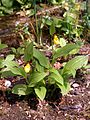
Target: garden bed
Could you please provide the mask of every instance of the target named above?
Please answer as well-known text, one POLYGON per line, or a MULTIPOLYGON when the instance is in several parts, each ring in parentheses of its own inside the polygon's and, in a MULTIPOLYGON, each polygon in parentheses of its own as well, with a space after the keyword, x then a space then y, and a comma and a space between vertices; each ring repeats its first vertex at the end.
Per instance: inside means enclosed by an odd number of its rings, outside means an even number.
POLYGON ((36 98, 36 97, 32 95, 30 96, 25 97, 23 96, 19 97, 19 96, 8 93, 4 96, 3 96, 1 91, 0 93, 0 120, 14 120, 12 119, 19 120, 89 120, 90 118, 90 75, 85 75, 79 74, 77 78, 76 79, 72 79, 70 80, 72 85, 72 89, 68 95, 61 97, 59 94, 58 97, 55 96, 56 95, 58 91, 53 95, 52 100, 47 100, 41 101, 37 99, 36 98), (54 99, 55 97, 57 98, 55 99, 54 99))
POLYGON ((63 1, 52 0, 48 1, 38 0, 33 1, 15 0, 10 1, 9 5, 9 0, 5 1, 1 0, 0 5, 0 15, 4 17, 0 17, 0 120, 62 120, 90 120, 90 42, 89 38, 90 38, 89 10, 88 6, 87 1, 80 0, 79 2, 75 1, 69 1, 61 0, 63 1), (86 11, 86 6, 87 8, 87 14, 86 11), (9 16, 6 14, 10 14, 9 16))

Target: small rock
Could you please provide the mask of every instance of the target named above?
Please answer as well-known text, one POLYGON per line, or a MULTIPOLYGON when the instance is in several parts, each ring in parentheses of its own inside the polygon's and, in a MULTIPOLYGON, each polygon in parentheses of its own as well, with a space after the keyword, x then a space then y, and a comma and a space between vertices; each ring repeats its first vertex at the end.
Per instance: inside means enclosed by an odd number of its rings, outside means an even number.
POLYGON ((31 118, 31 115, 27 116, 30 118, 31 118))
POLYGON ((6 80, 5 83, 5 87, 9 88, 11 86, 11 82, 8 80, 6 80))
POLYGON ((29 111, 26 111, 26 114, 29 115, 29 111))
POLYGON ((71 86, 74 88, 80 87, 79 86, 79 84, 75 83, 71 86))
POLYGON ((80 118, 80 120, 87 120, 84 118, 80 118))
POLYGON ((2 110, 2 107, 0 107, 0 110, 2 110))
POLYGON ((90 101, 87 103, 90 104, 90 101))

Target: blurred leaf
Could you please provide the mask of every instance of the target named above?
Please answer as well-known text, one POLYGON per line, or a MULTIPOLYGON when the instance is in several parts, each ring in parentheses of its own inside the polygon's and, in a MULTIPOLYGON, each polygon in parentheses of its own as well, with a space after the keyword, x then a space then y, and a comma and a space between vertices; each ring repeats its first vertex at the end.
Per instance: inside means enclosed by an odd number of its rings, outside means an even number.
POLYGON ((79 49, 75 49, 69 52, 71 53, 68 54, 72 54, 70 55, 75 54, 79 52, 79 49))
POLYGON ((25 0, 16 0, 18 3, 23 4, 27 1, 25 0))
POLYGON ((52 37, 55 32, 56 32, 55 27, 55 23, 53 21, 50 27, 50 34, 52 37))
POLYGON ((43 86, 35 88, 34 89, 36 94, 42 101, 45 97, 46 93, 46 88, 43 86))
POLYGON ((36 68, 38 72, 44 72, 44 67, 39 64, 37 60, 36 63, 36 68))
POLYGON ((51 26, 52 22, 52 20, 50 20, 47 18, 46 20, 45 18, 45 23, 50 26, 51 26))
POLYGON ((24 53, 24 48, 20 47, 17 49, 17 54, 23 55, 24 53))
POLYGON ((41 65, 46 68, 49 68, 49 62, 47 58, 45 57, 43 53, 34 48, 33 50, 33 54, 34 58, 36 58, 40 64, 41 65))
POLYGON ((11 67, 18 66, 18 62, 17 64, 14 60, 13 62, 14 56, 15 55, 8 55, 4 61, 3 59, 2 66, 3 67, 9 67, 7 68, 11 67))
POLYGON ((81 47, 79 45, 75 44, 67 44, 67 45, 61 48, 58 48, 55 52, 53 56, 53 59, 57 59, 56 58, 64 56, 69 55, 70 52, 75 49, 79 49, 81 47))
POLYGON ((20 68, 14 67, 9 67, 8 70, 9 70, 14 74, 24 76, 22 77, 26 78, 26 74, 23 68, 19 67, 20 68))
POLYGON ((11 54, 7 56, 5 60, 6 61, 12 61, 15 57, 16 56, 11 54))
POLYGON ((26 62, 31 60, 33 56, 33 42, 32 42, 30 43, 26 46, 26 47, 24 55, 24 59, 26 62))
POLYGON ((13 47, 11 49, 14 54, 16 54, 17 50, 13 47))
POLYGON ((62 73, 63 75, 72 74, 74 78, 75 76, 77 68, 78 69, 82 68, 82 67, 87 65, 88 61, 88 56, 77 56, 68 62, 66 64, 64 68, 62 73))
POLYGON ((1 0, 3 5, 4 6, 8 8, 11 8, 13 6, 13 2, 15 1, 12 0, 1 0))
POLYGON ((17 76, 17 75, 12 73, 11 71, 8 71, 4 70, 6 71, 1 71, 2 75, 0 75, 4 78, 17 76))
POLYGON ((22 84, 18 85, 15 85, 12 90, 13 95, 14 94, 23 95, 27 95, 31 93, 33 91, 31 89, 26 86, 28 85, 22 84))
POLYGON ((58 17, 53 17, 53 20, 55 24, 55 27, 60 28, 61 27, 61 23, 62 23, 61 19, 57 18, 58 17))
POLYGON ((2 16, 6 15, 4 13, 7 13, 10 14, 13 13, 13 8, 7 8, 3 6, 0 6, 0 9, 2 11, 2 16), (4 12, 4 13, 3 12, 4 12))
POLYGON ((34 72, 30 75, 29 82, 29 87, 33 87, 39 82, 43 80, 47 75, 47 73, 43 72, 34 72))
POLYGON ((4 60, 0 58, 0 68, 3 68, 3 62, 4 60))
POLYGON ((50 68, 50 73, 49 78, 51 78, 55 80, 55 82, 59 83, 59 84, 63 85, 63 78, 60 74, 56 69, 52 68, 51 70, 50 68))
POLYGON ((69 82, 67 80, 66 83, 65 81, 63 85, 62 85, 58 83, 57 84, 57 85, 61 90, 62 95, 65 95, 69 92, 71 87, 70 86, 69 82))
POLYGON ((89 64, 84 67, 86 69, 90 69, 90 64, 89 64))
POLYGON ((0 44, 0 50, 5 48, 8 47, 6 44, 0 44))

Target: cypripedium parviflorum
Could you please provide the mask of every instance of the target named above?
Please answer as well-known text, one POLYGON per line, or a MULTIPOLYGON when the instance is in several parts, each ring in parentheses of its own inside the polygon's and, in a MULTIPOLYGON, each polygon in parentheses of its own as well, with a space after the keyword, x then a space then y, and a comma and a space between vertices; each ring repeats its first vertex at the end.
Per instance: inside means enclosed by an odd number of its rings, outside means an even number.
POLYGON ((27 63, 24 68, 25 72, 28 73, 30 72, 31 68, 30 64, 28 63, 27 63))
POLYGON ((53 41, 55 45, 60 44, 60 42, 57 36, 58 35, 54 35, 54 37, 53 41))

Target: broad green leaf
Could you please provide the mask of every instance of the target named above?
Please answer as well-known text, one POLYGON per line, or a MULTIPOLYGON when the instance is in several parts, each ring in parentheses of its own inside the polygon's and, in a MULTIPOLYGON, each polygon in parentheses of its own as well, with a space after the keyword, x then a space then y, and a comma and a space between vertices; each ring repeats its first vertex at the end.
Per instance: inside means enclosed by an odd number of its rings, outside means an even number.
POLYGON ((16 48, 13 47, 11 48, 12 52, 16 54, 17 51, 16 48))
POLYGON ((62 86, 63 82, 62 80, 61 78, 60 80, 61 76, 59 76, 53 73, 51 73, 49 77, 50 78, 54 79, 54 81, 60 83, 62 86))
POLYGON ((6 78, 12 76, 13 77, 18 75, 13 74, 11 71, 5 71, 7 70, 3 71, 0 71, 0 73, 2 73, 1 77, 6 78))
POLYGON ((75 54, 79 52, 79 49, 75 49, 73 50, 68 54, 75 54))
POLYGON ((7 61, 9 62, 5 62, 6 65, 9 69, 9 67, 13 67, 17 66, 18 68, 18 63, 17 63, 14 61, 7 61))
POLYGON ((36 68, 38 72, 44 72, 44 67, 39 64, 37 60, 36 63, 36 68))
POLYGON ((55 52, 53 56, 53 59, 57 59, 56 58, 68 55, 71 51, 75 49, 79 49, 81 47, 79 45, 75 44, 67 44, 67 45, 61 48, 58 48, 55 52))
POLYGON ((51 84, 56 84, 56 81, 52 78, 48 77, 48 84, 53 85, 51 84))
POLYGON ((51 26, 52 22, 52 20, 46 19, 45 22, 47 25, 51 26))
POLYGON ((12 7, 13 3, 13 0, 1 0, 4 7, 5 6, 7 8, 8 8, 12 7))
POLYGON ((62 73, 64 74, 62 75, 68 74, 72 74, 74 78, 75 76, 77 68, 78 69, 82 68, 82 67, 87 65, 88 61, 88 56, 77 56, 68 62, 66 64, 64 68, 62 73))
POLYGON ((20 47, 17 49, 17 53, 21 55, 22 54, 23 55, 25 51, 24 50, 25 48, 20 47))
POLYGON ((90 69, 90 64, 89 64, 84 67, 86 69, 90 69))
POLYGON ((46 93, 46 88, 43 86, 35 88, 34 89, 36 94, 42 101, 45 97, 46 93))
POLYGON ((31 89, 26 86, 28 85, 22 84, 18 84, 20 85, 15 85, 12 90, 12 93, 20 95, 26 95, 31 93, 33 91, 31 89))
POLYGON ((14 67, 9 67, 8 70, 10 70, 13 74, 20 75, 26 78, 26 74, 23 68, 19 67, 20 68, 14 67))
POLYGON ((29 82, 29 87, 33 87, 39 82, 43 80, 48 74, 44 72, 34 72, 30 75, 29 82))
POLYGON ((59 28, 63 25, 60 24, 62 23, 61 19, 57 18, 58 17, 53 17, 53 20, 55 24, 55 27, 59 28))
POLYGON ((14 59, 15 57, 15 55, 8 55, 5 60, 8 61, 10 61, 14 59))
POLYGON ((54 80, 62 85, 63 85, 63 78, 60 74, 56 69, 52 68, 50 71, 51 75, 50 73, 49 78, 55 79, 54 80))
POLYGON ((26 46, 26 47, 24 55, 24 59, 26 62, 31 60, 33 56, 33 42, 32 42, 30 43, 26 46))
POLYGON ((54 20, 55 25, 57 25, 60 19, 56 17, 53 17, 53 22, 54 20))
MULTIPOLYGON (((0 10, 4 11, 4 12, 9 14, 13 13, 13 8, 7 8, 3 6, 0 6, 0 10)), ((5 15, 4 13, 3 15, 5 15)))
POLYGON ((5 67, 11 67, 18 66, 18 62, 17 64, 14 60, 13 62, 14 56, 15 55, 8 55, 4 61, 3 59, 2 66, 5 67))
POLYGON ((22 76, 25 78, 27 77, 27 75, 25 71, 22 67, 19 67, 19 70, 22 76))
POLYGON ((14 61, 3 61, 3 63, 2 64, 4 68, 5 66, 9 68, 17 66, 18 68, 18 64, 14 61))
POLYGON ((8 47, 6 44, 0 44, 0 50, 5 48, 8 47))
POLYGON ((66 83, 65 81, 63 85, 62 85, 58 83, 57 84, 57 85, 61 90, 62 95, 65 95, 69 92, 71 87, 70 86, 69 82, 67 80, 66 83))
POLYGON ((46 68, 49 68, 49 61, 48 60, 43 53, 42 53, 36 49, 34 47, 33 52, 33 54, 34 58, 35 58, 39 61, 40 65, 41 65, 46 68))

